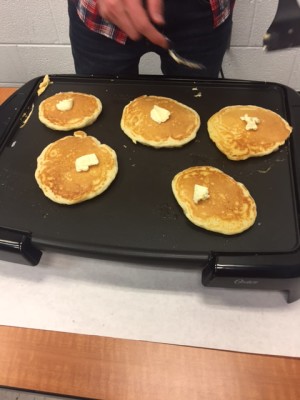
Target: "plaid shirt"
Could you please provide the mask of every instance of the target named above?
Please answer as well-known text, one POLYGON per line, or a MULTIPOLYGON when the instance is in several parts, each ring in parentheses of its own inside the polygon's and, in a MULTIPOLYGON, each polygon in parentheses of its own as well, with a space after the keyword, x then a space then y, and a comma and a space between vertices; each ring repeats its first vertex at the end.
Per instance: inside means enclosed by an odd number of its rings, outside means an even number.
MULTIPOLYGON (((80 18, 90 30, 99 33, 120 43, 123 44, 126 42, 127 36, 124 32, 117 28, 117 27, 101 17, 98 12, 96 4, 96 0, 72 0, 76 6, 78 14, 80 18)), ((211 7, 213 16, 213 26, 217 27, 225 21, 232 11, 234 4, 235 0, 210 0, 211 7)))

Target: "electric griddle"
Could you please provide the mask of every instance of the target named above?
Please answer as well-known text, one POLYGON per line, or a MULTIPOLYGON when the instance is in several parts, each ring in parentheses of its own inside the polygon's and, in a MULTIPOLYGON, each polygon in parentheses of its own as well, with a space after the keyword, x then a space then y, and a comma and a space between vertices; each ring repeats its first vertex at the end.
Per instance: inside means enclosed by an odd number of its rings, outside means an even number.
POLYGON ((31 265, 37 265, 43 252, 53 250, 89 257, 137 260, 141 263, 162 261, 183 268, 202 268, 202 284, 208 286, 288 290, 288 303, 300 298, 299 196, 300 178, 300 96, 290 88, 276 83, 233 80, 201 80, 143 76, 137 78, 115 77, 108 78, 67 75, 51 75, 52 83, 41 96, 37 96, 37 89, 43 77, 34 79, 23 86, 0 107, 0 259, 31 265), (103 110, 97 121, 83 130, 115 150, 118 156, 119 172, 114 182, 100 197, 72 206, 56 204, 44 196, 34 178, 37 157, 48 144, 72 132, 60 132, 49 129, 38 120, 38 108, 41 100, 61 91, 76 91, 93 94, 102 100, 103 110), (193 225, 183 214, 172 193, 171 180, 180 170, 196 165, 210 165, 218 168, 246 186, 256 201, 258 214, 255 224, 248 230, 238 235, 227 236, 207 231, 193 225), (223 107, 236 104, 252 104, 270 109, 278 113, 293 126, 293 132, 289 140, 277 151, 269 155, 237 162, 229 160, 220 152, 209 138, 206 125, 209 117, 223 107), (201 125, 196 139, 181 148, 157 149, 133 143, 120 129, 120 120, 124 106, 138 96, 147 94, 170 97, 195 109, 201 117, 201 125), (24 119, 32 112, 25 125, 24 119))

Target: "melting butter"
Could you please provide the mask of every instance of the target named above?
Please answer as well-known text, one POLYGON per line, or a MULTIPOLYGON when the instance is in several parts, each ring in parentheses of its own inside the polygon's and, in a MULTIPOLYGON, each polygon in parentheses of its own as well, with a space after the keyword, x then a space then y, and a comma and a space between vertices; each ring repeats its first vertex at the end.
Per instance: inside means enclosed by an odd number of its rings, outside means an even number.
POLYGON ((77 172, 86 171, 88 171, 90 166, 98 165, 99 163, 99 161, 96 155, 97 154, 92 153, 92 154, 83 155, 75 160, 75 167, 77 172))
POLYGON ((165 122, 169 119, 171 112, 163 108, 156 105, 154 105, 150 113, 151 119, 160 124, 161 123, 165 122))
POLYGON ((240 117, 240 119, 246 122, 246 130, 257 130, 258 128, 257 124, 261 123, 260 122, 259 118, 255 117, 249 117, 246 113, 244 116, 240 117))
POLYGON ((208 189, 206 186, 195 184, 194 187, 193 199, 194 203, 198 204, 199 201, 202 201, 207 199, 210 197, 208 189))
POLYGON ((72 109, 74 102, 74 100, 72 99, 65 99, 60 101, 56 104, 56 108, 60 111, 68 111, 72 109))

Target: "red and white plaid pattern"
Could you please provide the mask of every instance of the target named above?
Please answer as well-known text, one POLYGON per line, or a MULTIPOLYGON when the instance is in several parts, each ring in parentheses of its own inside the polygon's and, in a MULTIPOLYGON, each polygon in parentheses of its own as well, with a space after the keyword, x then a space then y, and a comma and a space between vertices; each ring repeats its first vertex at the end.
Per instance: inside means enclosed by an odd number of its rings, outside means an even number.
MULTIPOLYGON (((96 0, 72 0, 76 6, 78 14, 80 18, 90 30, 101 34, 109 38, 114 39, 117 43, 125 44, 127 37, 125 33, 109 22, 101 17, 98 12, 96 4, 96 0)), ((217 27, 223 23, 227 18, 230 14, 234 5, 235 0, 210 0, 213 16, 213 23, 214 27, 217 27)))
POLYGON ((218 27, 220 25, 225 21, 232 11, 234 4, 235 0, 210 0, 213 16, 213 23, 214 27, 218 27))

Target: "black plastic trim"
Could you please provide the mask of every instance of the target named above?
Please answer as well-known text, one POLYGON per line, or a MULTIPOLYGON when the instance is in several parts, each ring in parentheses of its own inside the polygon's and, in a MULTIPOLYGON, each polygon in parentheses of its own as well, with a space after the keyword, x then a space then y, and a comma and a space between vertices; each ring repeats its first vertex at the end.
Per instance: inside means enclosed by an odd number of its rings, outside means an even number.
POLYGON ((0 227, 0 255, 1 259, 7 261, 22 264, 34 266, 38 264, 42 255, 42 252, 34 246, 31 241, 31 234, 28 232, 21 232, 7 228, 0 227))
POLYGON ((298 251, 293 254, 289 254, 288 260, 286 254, 265 256, 257 255, 250 256, 217 254, 212 254, 206 266, 202 272, 202 285, 209 287, 222 287, 240 289, 279 290, 288 292, 287 302, 289 303, 300 299, 300 255, 298 251))

